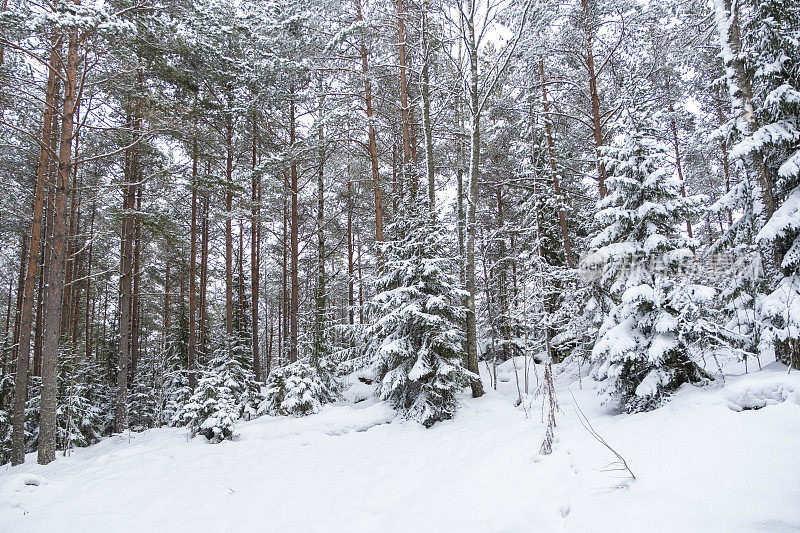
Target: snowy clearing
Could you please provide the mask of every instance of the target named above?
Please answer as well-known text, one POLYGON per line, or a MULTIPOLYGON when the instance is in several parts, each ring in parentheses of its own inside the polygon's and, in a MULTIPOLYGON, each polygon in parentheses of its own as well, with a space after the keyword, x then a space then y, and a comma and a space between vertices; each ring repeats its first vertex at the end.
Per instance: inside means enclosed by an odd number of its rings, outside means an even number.
POLYGON ((779 364, 703 388, 684 385, 667 405, 655 411, 631 415, 611 414, 591 388, 596 384, 586 377, 580 390, 573 368, 561 372, 556 379, 560 408, 553 455, 538 455, 544 429, 540 419, 540 400, 534 400, 530 418, 514 405, 517 385, 508 362, 500 370, 500 389, 475 400, 464 396, 456 418, 426 429, 418 424, 397 419, 386 405, 371 399, 356 404, 341 402, 307 418, 265 417, 240 424, 238 441, 209 445, 201 437, 187 441, 186 429, 160 429, 109 438, 46 466, 38 466, 32 453, 23 467, 4 467, 0 475, 0 528, 4 533, 56 531, 497 531, 800 531, 800 377, 779 364), (637 479, 631 482, 624 473, 602 471, 615 458, 579 424, 572 394, 597 431, 626 459, 637 479))

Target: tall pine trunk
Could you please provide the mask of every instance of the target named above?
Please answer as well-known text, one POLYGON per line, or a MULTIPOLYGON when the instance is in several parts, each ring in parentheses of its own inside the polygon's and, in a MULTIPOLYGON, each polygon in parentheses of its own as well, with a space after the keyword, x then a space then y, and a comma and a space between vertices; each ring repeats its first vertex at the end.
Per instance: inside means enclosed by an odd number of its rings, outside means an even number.
POLYGON ((233 334, 233 264, 232 217, 233 169, 233 125, 232 118, 229 114, 226 118, 226 133, 225 137, 226 149, 226 180, 225 203, 226 208, 225 229, 225 293, 226 297, 225 308, 225 315, 226 333, 230 339, 233 334))
MULTIPOLYGON (((296 141, 295 104, 293 98, 290 103, 290 143, 292 154, 292 160, 290 172, 290 188, 291 204, 290 227, 290 243, 291 265, 290 275, 291 281, 290 307, 289 311, 290 320, 289 357, 290 364, 296 362, 298 358, 299 326, 299 228, 298 193, 299 186, 297 164, 295 160, 294 147, 296 141)), ((294 95, 294 88, 291 93, 294 95)))
MULTIPOLYGON (((475 13, 474 5, 471 5, 471 16, 466 20, 468 37, 470 69, 469 89, 470 103, 470 154, 468 202, 466 246, 466 260, 465 271, 467 296, 467 369, 475 374, 479 374, 477 354, 477 326, 475 300, 476 288, 475 258, 476 216, 478 197, 479 163, 480 159, 480 116, 478 78, 478 52, 475 31, 474 17, 475 13)), ((483 396, 483 387, 480 379, 472 379, 471 386, 473 398, 483 396)))
MULTIPOLYGON (((130 149, 125 152, 125 168, 122 187, 123 195, 123 213, 121 241, 120 268, 119 329, 120 333, 117 368, 117 385, 115 415, 115 432, 122 433, 127 427, 127 392, 129 377, 129 368, 131 356, 131 319, 133 276, 133 243, 135 236, 135 221, 133 213, 135 208, 136 194, 134 159, 130 149)), ((128 124, 133 124, 129 116, 128 124)))
POLYGON ((252 168, 251 201, 251 298, 252 346, 252 355, 255 377, 256 381, 262 381, 262 365, 259 352, 259 284, 260 262, 260 200, 259 196, 260 182, 260 177, 256 171, 257 161, 257 151, 258 133, 256 116, 254 112, 253 121, 252 168))
POLYGON ((67 56, 64 69, 64 95, 62 108, 58 172, 55 188, 55 208, 53 222, 51 261, 48 267, 48 279, 45 296, 45 304, 42 375, 40 429, 38 448, 38 463, 47 464, 55 460, 56 438, 57 377, 58 355, 66 256, 67 220, 67 199, 71 166, 72 142, 77 93, 78 45, 77 29, 70 32, 67 56))
POLYGON ((557 201, 559 225, 562 238, 562 242, 567 266, 572 269, 575 266, 571 248, 571 243, 565 213, 564 199, 562 194, 555 155, 555 144, 553 131, 553 127, 550 116, 543 57, 539 59, 540 75, 542 83, 542 96, 547 144, 548 159, 552 175, 554 193, 557 201))
POLYGON ((22 297, 19 325, 19 333, 17 347, 17 361, 12 419, 12 465, 23 464, 25 455, 25 407, 27 399, 27 388, 30 354, 30 340, 32 328, 35 291, 39 264, 40 248, 41 244, 47 168, 49 159, 48 152, 44 147, 51 144, 52 125, 56 86, 56 42, 51 45, 50 64, 46 89, 42 128, 42 141, 36 173, 30 240, 28 247, 27 264, 23 285, 17 288, 22 297))
MULTIPOLYGON (((382 190, 379 173, 379 163, 377 147, 377 136, 374 121, 374 115, 372 95, 372 86, 369 74, 368 54, 366 45, 362 40, 360 47, 362 74, 364 78, 364 95, 368 126, 368 149, 371 165, 371 174, 373 183, 375 216, 375 243, 383 242, 383 217, 382 190)), ((361 0, 355 0, 358 21, 363 21, 361 6, 361 0)), ((378 257, 381 252, 377 251, 378 257)))
POLYGON ((191 211, 190 244, 189 273, 189 293, 188 297, 189 305, 188 361, 189 383, 190 388, 194 390, 197 384, 196 369, 197 365, 196 342, 196 273, 197 233, 197 200, 198 178, 198 146, 197 139, 194 139, 192 152, 192 188, 191 211))
POLYGON ((606 197, 606 168, 601 156, 601 148, 604 142, 599 94, 597 83, 597 75, 594 60, 593 42, 595 38, 595 30, 591 23, 593 21, 588 0, 580 0, 584 13, 584 28, 586 40, 585 62, 587 69, 591 108, 592 131, 595 147, 598 176, 598 186, 600 198, 606 197))
POLYGON ((422 23, 422 40, 423 62, 421 75, 422 79, 423 121, 423 126, 425 146, 426 174, 428 189, 428 196, 429 208, 432 218, 436 214, 436 202, 435 179, 434 170, 435 170, 433 149, 432 130, 430 111, 431 104, 430 97, 430 75, 429 70, 431 59, 431 52, 429 39, 428 16, 428 0, 423 0, 422 23))

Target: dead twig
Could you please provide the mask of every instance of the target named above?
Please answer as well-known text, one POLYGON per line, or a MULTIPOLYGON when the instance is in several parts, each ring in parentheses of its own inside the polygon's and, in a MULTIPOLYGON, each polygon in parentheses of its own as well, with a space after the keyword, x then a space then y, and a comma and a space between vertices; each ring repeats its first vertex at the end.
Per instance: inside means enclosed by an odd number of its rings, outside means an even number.
POLYGON ((591 424, 588 418, 581 409, 571 391, 570 391, 573 401, 573 405, 579 420, 582 425, 593 438, 609 450, 617 459, 604 467, 601 471, 605 472, 614 471, 627 471, 633 481, 636 477, 628 465, 624 457, 620 454, 610 445, 604 439, 591 424))

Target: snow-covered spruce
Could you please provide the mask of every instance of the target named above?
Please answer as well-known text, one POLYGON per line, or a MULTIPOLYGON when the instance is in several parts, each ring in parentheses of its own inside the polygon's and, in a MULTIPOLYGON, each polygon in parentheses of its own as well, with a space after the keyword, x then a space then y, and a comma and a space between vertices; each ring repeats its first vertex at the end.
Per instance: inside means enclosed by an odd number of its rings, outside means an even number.
POLYGON ((262 400, 260 386, 256 381, 252 369, 252 362, 249 356, 249 346, 243 343, 241 338, 224 339, 214 352, 209 366, 220 379, 223 385, 228 388, 236 408, 237 418, 248 420, 255 417, 258 406, 262 400))
POLYGON ((446 255, 444 232, 433 223, 424 206, 406 208, 387 229, 388 240, 381 246, 382 262, 381 272, 375 282, 376 294, 369 303, 371 322, 364 330, 364 337, 373 372, 378 382, 376 393, 405 416, 429 427, 438 421, 452 418, 457 408, 457 394, 473 377, 462 365, 466 309, 462 305, 465 293, 456 287, 454 261, 446 255))
POLYGON ((225 385, 223 380, 215 371, 204 372, 199 380, 194 393, 181 410, 179 415, 182 422, 189 430, 193 437, 199 434, 203 435, 212 443, 217 443, 223 440, 231 440, 235 437, 234 425, 238 417, 238 411, 231 389, 225 385))
POLYGON ((234 423, 240 419, 250 419, 255 415, 260 398, 259 386, 255 381, 239 346, 235 341, 223 336, 220 341, 208 366, 202 370, 194 393, 176 414, 177 425, 186 425, 194 437, 199 433, 213 443, 234 439, 235 434, 234 423))
MULTIPOLYGON (((688 344, 692 320, 680 320, 687 294, 677 276, 681 263, 692 256, 689 240, 681 236, 677 228, 689 217, 696 213, 700 199, 695 197, 682 198, 678 184, 668 176, 664 150, 646 128, 646 123, 631 121, 623 125, 625 132, 603 155, 610 175, 607 180, 608 194, 598 204, 596 219, 600 229, 590 243, 596 250, 589 260, 602 267, 602 272, 595 284, 595 291, 606 291, 614 304, 601 326, 591 357, 594 364, 594 377, 605 381, 601 389, 625 411, 647 410, 657 407, 663 396, 683 383, 699 381, 704 374, 689 355, 688 344)), ((700 294, 707 298, 709 288, 693 287, 689 294, 700 294)))
POLYGON ((323 365, 304 361, 298 361, 286 366, 273 370, 268 377, 264 391, 264 399, 258 407, 258 414, 303 416, 319 412, 323 405, 334 401, 339 398, 338 386, 330 370, 323 365))
POLYGON ((756 235, 756 242, 763 247, 773 247, 780 270, 777 285, 772 285, 773 291, 759 300, 757 308, 762 325, 758 351, 769 359, 773 357, 800 369, 800 28, 800 9, 795 3, 784 0, 754 1, 752 17, 745 28, 744 41, 747 46, 749 59, 755 67, 753 90, 754 114, 758 128, 740 142, 733 150, 734 155, 757 153, 764 166, 763 170, 774 182, 775 211, 756 235))

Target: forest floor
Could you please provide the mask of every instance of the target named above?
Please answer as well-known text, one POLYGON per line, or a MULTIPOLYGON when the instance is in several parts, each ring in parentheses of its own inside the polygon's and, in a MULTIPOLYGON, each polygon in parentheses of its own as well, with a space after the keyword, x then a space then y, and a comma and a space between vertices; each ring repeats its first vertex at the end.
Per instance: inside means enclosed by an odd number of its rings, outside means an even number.
POLYGON ((301 419, 266 417, 239 424, 239 439, 211 446, 199 438, 189 440, 184 429, 167 428, 113 437, 40 467, 31 453, 24 466, 0 469, 0 530, 4 532, 180 532, 187 531, 414 532, 639 531, 800 531, 800 373, 787 374, 786 367, 776 364, 703 387, 684 386, 659 410, 632 415, 614 414, 599 401, 591 379, 578 380, 576 368, 557 368, 558 426, 552 455, 538 455, 544 432, 540 398, 532 398, 522 407, 516 407, 517 388, 511 361, 500 367, 498 392, 487 386, 487 395, 475 401, 465 395, 455 419, 437 424, 431 430, 395 417, 392 410, 371 398, 355 404, 351 397, 363 392, 357 383, 350 391, 351 401, 327 406, 321 413, 301 419), (617 458, 589 434, 579 420, 576 403, 602 437, 624 457, 637 479, 633 481, 625 472, 605 470, 617 458))

